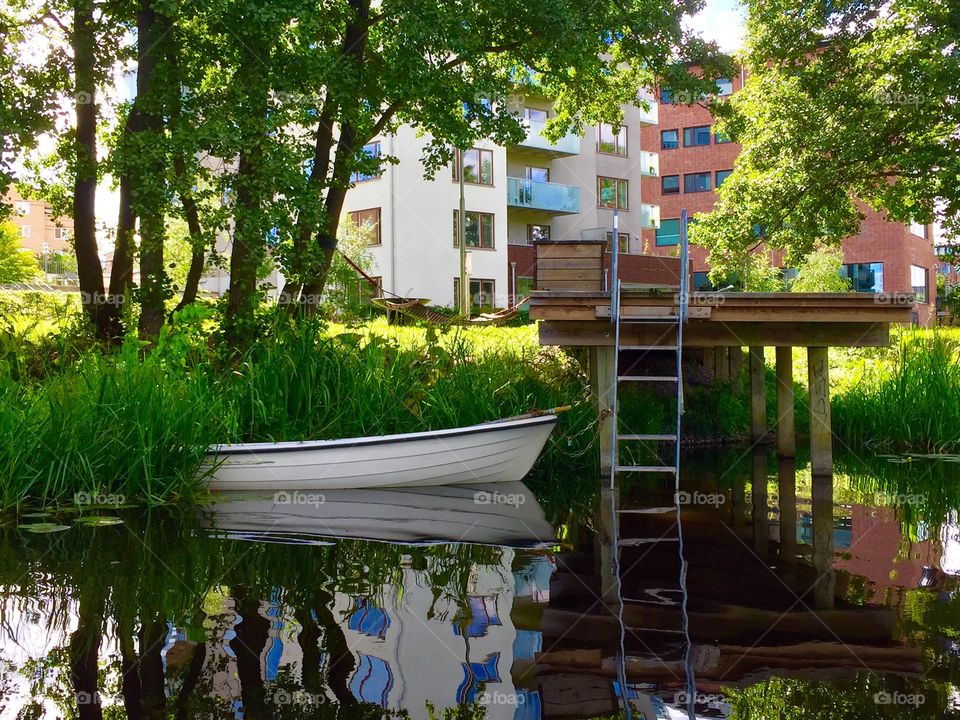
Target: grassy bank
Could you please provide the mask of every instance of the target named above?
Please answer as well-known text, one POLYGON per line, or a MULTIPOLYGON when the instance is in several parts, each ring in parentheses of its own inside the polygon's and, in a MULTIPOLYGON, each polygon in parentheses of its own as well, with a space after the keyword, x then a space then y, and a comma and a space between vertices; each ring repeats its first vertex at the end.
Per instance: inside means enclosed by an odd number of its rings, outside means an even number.
POLYGON ((5 357, 0 365, 0 465, 2 506, 70 501, 78 493, 152 503, 194 496, 203 490, 196 473, 205 448, 211 443, 347 437, 450 427, 514 415, 536 408, 575 403, 575 409, 565 417, 537 471, 548 476, 553 468, 585 472, 593 465, 594 421, 581 368, 561 351, 539 348, 531 327, 437 333, 415 329, 395 329, 380 321, 356 331, 315 322, 276 327, 240 360, 223 361, 208 345, 202 317, 165 336, 157 348, 147 352, 133 340, 109 355, 90 349, 68 364, 42 363, 35 357, 5 357))

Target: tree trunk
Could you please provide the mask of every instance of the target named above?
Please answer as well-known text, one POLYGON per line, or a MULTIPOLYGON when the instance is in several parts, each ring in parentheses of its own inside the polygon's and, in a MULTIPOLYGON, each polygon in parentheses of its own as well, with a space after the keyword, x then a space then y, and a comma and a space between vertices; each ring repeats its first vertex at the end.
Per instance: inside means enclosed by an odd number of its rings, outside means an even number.
MULTIPOLYGON (((120 177, 119 190, 119 209, 116 241, 109 285, 108 302, 101 315, 97 328, 98 338, 109 342, 123 335, 122 319, 122 310, 131 299, 133 287, 133 261, 135 248, 134 240, 136 217, 133 207, 133 197, 132 178, 126 173, 120 177)), ((137 111, 133 108, 125 126, 125 133, 130 133, 133 115, 137 111)))
POLYGON ((70 673, 79 720, 102 720, 103 715, 98 688, 98 658, 104 620, 105 598, 103 589, 95 587, 91 589, 81 589, 78 607, 78 628, 71 634, 69 646, 70 673))
POLYGON ((118 617, 116 621, 119 648, 121 653, 121 691, 123 696, 125 712, 128 720, 138 720, 142 717, 141 708, 141 686, 138 672, 139 660, 134 646, 133 637, 134 631, 126 618, 118 617))
POLYGON ((148 720, 164 720, 166 705, 164 667, 161 653, 166 639, 166 622, 162 616, 158 616, 151 620, 144 619, 140 634, 140 642, 141 654, 139 664, 139 680, 142 691, 142 717, 148 720))
POLYGON ((97 117, 95 71, 96 63, 96 41, 94 23, 94 0, 75 0, 72 38, 76 124, 76 172, 74 180, 73 214, 74 224, 74 246, 77 259, 79 282, 83 309, 89 321, 99 327, 99 316, 104 304, 104 288, 103 273, 99 258, 96 235, 95 204, 97 180, 97 160, 96 129, 97 117))
MULTIPOLYGON (((224 324, 225 337, 229 347, 241 352, 255 337, 255 314, 259 299, 257 287, 258 271, 265 256, 266 246, 266 234, 262 214, 264 200, 259 165, 265 138, 265 128, 258 122, 259 134, 251 134, 246 138, 239 156, 236 193, 235 221, 230 261, 230 280, 224 324)), ((262 119, 266 116, 268 99, 267 88, 259 85, 247 89, 251 107, 248 117, 262 119)), ((251 64, 240 77, 258 77, 259 69, 251 64)))
POLYGON ((266 696, 261 665, 261 655, 268 642, 270 622, 259 614, 259 599, 244 588, 235 587, 231 593, 235 602, 235 607, 242 620, 235 627, 235 635, 229 644, 236 657, 237 674, 239 678, 244 718, 259 720, 268 717, 266 710, 266 696))
MULTIPOLYGON (((188 190, 180 193, 181 202, 185 215, 192 248, 191 263, 180 300, 175 308, 174 312, 181 310, 187 305, 195 301, 197 296, 200 280, 203 272, 206 255, 205 251, 206 245, 199 217, 199 212, 195 198, 188 190)), ((186 187, 186 163, 182 156, 177 156, 174 160, 174 169, 182 187, 186 187)))
POLYGON ((141 0, 138 15, 138 56, 137 89, 138 104, 143 99, 144 136, 149 139, 147 143, 138 143, 145 161, 140 165, 136 205, 140 223, 141 248, 140 253, 140 298, 141 310, 138 330, 141 339, 151 341, 156 339, 164 321, 164 305, 168 284, 163 257, 166 165, 161 135, 163 131, 163 109, 153 85, 160 51, 159 44, 167 34, 169 21, 163 14, 154 12, 153 0, 141 0))

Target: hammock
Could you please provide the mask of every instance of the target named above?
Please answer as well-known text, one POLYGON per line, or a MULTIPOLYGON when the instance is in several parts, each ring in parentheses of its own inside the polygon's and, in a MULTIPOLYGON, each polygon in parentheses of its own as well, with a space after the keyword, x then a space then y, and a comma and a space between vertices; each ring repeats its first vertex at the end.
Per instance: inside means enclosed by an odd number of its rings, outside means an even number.
MULTIPOLYGON (((381 296, 371 298, 372 303, 390 312, 396 312, 402 315, 436 325, 445 326, 456 324, 481 325, 499 325, 517 317, 520 307, 526 302, 527 298, 522 298, 512 307, 491 313, 483 313, 464 322, 462 319, 441 314, 427 307, 428 299, 424 298, 407 298, 388 293, 394 295, 394 299, 388 299, 381 296)), ((362 276, 368 283, 376 294, 381 294, 385 292, 379 283, 343 253, 339 253, 346 263, 362 276)))

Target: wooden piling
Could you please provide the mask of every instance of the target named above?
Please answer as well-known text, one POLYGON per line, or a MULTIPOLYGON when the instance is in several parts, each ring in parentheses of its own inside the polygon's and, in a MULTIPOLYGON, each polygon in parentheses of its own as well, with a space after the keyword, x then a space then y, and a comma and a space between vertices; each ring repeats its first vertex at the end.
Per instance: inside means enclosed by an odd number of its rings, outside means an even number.
POLYGON ((797 518, 796 495, 796 461, 792 458, 781 458, 778 463, 778 498, 780 525, 779 524, 780 557, 783 564, 795 564, 797 559, 797 518))
POLYGON ((722 381, 730 381, 729 362, 729 355, 728 348, 724 347, 715 347, 715 354, 716 379, 722 381))
POLYGON ((754 447, 752 454, 752 468, 751 487, 752 509, 753 537, 754 550, 758 555, 763 556, 769 552, 769 534, 767 476, 767 452, 764 448, 754 447))
POLYGON ((777 441, 778 455, 782 458, 794 458, 796 453, 795 422, 795 415, 793 385, 793 355, 791 347, 776 347, 777 414, 777 441))
POLYGON ((828 347, 810 346, 808 350, 808 365, 811 471, 813 476, 832 476, 832 436, 829 389, 828 347))
POLYGON ((729 378, 732 382, 733 393, 740 396, 743 392, 742 373, 744 361, 744 355, 741 347, 730 347, 728 352, 729 354, 729 378))
POLYGON ((811 482, 813 538, 812 561, 817 574, 817 580, 813 588, 813 604, 815 609, 832 609, 835 604, 835 588, 836 580, 833 565, 833 513, 834 509, 833 496, 833 478, 829 475, 814 475, 811 482))
MULTIPOLYGON (((750 399, 751 437, 754 443, 761 441, 767 433, 765 382, 765 374, 764 353, 762 347, 750 346, 749 351, 750 399)), ((735 348, 737 352, 739 355, 739 348, 735 348)))
POLYGON ((599 420, 600 469, 602 474, 608 474, 611 470, 611 458, 613 423, 612 405, 614 378, 614 357, 615 349, 611 346, 595 346, 590 348, 589 362, 590 368, 591 392, 599 420))

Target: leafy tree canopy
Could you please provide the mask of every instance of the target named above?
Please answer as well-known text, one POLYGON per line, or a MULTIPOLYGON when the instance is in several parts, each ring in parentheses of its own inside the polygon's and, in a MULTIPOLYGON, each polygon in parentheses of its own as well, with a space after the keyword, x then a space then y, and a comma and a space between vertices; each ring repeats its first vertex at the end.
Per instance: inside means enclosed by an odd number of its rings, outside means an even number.
POLYGON ((795 266, 818 243, 835 244, 859 231, 865 205, 884 212, 895 222, 942 220, 949 231, 957 232, 960 207, 960 104, 956 101, 960 80, 960 6, 952 0, 875 0, 820 3, 801 0, 746 0, 749 15, 746 45, 741 59, 751 75, 743 91, 713 106, 723 130, 744 146, 732 176, 723 183, 714 212, 702 219, 691 232, 692 240, 709 249, 711 262, 718 276, 746 266, 748 253, 760 243, 787 250, 787 262, 795 266))
POLYGON ((9 222, 2 222, 0 226, 0 284, 25 282, 36 278, 39 273, 39 267, 34 253, 21 249, 20 235, 16 226, 9 222))

